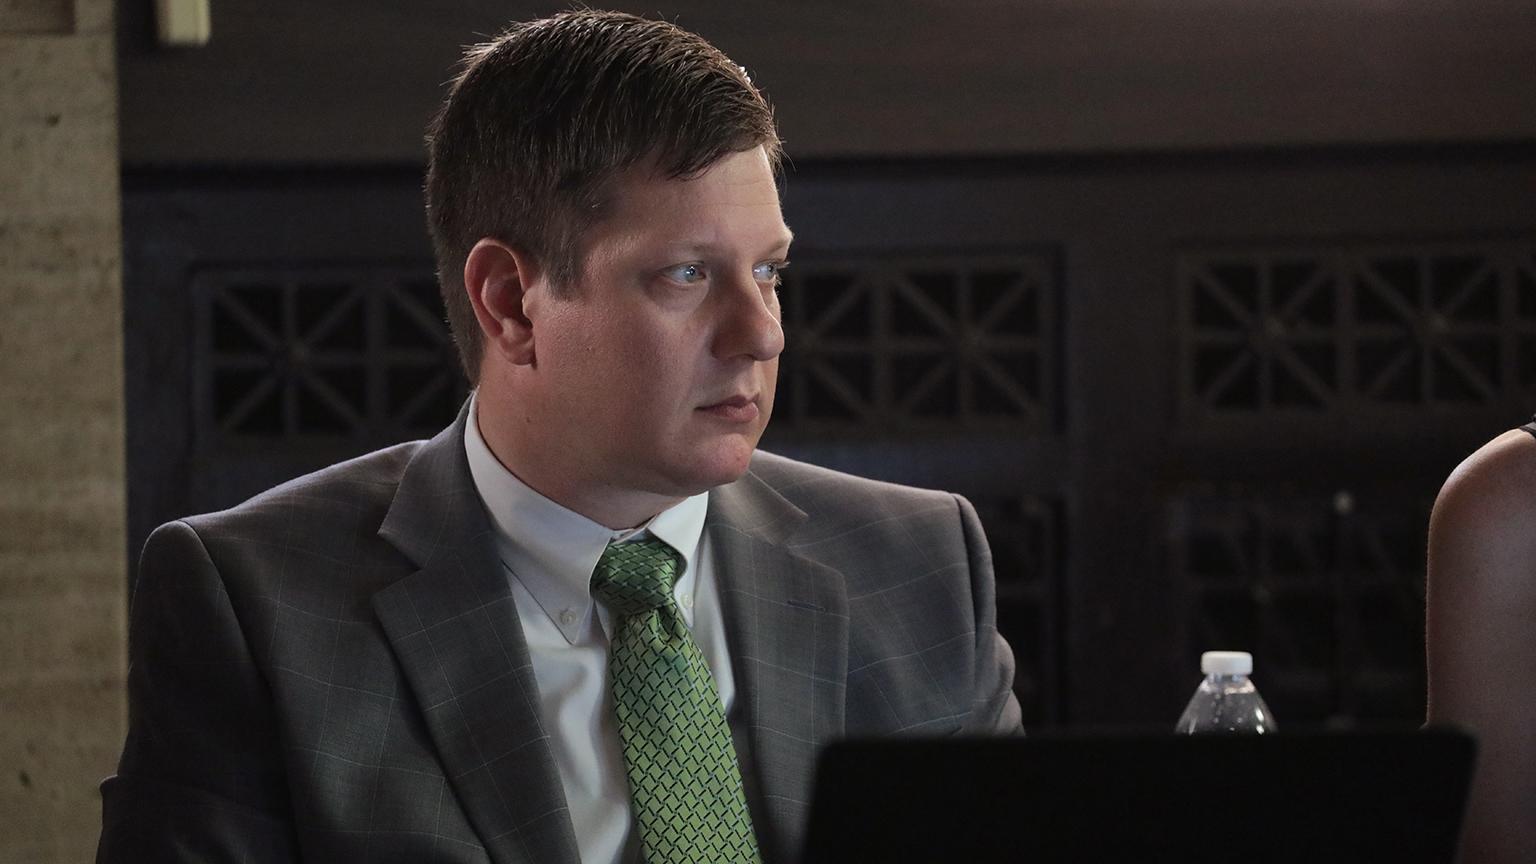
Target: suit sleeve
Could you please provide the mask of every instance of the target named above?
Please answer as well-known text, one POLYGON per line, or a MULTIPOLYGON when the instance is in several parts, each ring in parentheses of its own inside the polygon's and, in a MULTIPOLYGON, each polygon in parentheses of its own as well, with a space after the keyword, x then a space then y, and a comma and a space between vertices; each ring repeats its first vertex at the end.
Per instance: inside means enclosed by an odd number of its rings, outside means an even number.
POLYGON ((102 783, 103 825, 97 862, 277 862, 297 860, 280 748, 269 687, 255 664, 221 576, 196 532, 184 522, 159 527, 146 544, 131 605, 129 642, 129 729, 117 773, 102 783))
POLYGON ((975 609, 975 689, 970 716, 961 731, 965 733, 984 733, 1019 734, 1023 732, 1020 707, 1012 689, 1015 667, 1015 659, 1011 648, 996 628, 995 581, 991 553, 975 510, 964 497, 954 496, 958 505, 962 532, 968 555, 972 597, 975 609))

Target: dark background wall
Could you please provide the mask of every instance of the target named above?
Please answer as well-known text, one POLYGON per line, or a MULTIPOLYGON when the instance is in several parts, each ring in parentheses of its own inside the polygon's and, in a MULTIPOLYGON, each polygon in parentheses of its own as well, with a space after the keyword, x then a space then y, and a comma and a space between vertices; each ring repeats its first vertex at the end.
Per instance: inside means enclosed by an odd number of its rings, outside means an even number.
MULTIPOLYGON (((784 301, 790 339, 769 447, 858 473, 961 491, 977 502, 997 554, 1001 625, 1020 655, 1019 691, 1030 725, 1171 724, 1192 685, 1199 650, 1222 646, 1255 650, 1263 686, 1283 724, 1417 723, 1422 714, 1422 553, 1428 506, 1445 474, 1479 442, 1525 419, 1536 393, 1536 4, 1285 2, 1257 10, 1226 3, 1091 3, 672 4, 663 11, 741 61, 776 102, 791 158, 784 208, 799 237, 784 301)), ((227 504, 313 466, 440 427, 464 393, 442 330, 420 210, 420 133, 462 44, 551 5, 215 3, 210 46, 169 52, 150 45, 149 3, 128 2, 120 13, 131 543, 168 517, 227 504)))
MULTIPOLYGON (((606 5, 671 20, 707 36, 749 70, 778 106, 790 153, 798 160, 838 156, 932 156, 1525 139, 1536 137, 1536 4, 1503 0, 1277 0, 1260 4, 1211 0, 1147 3, 1130 0, 901 0, 828 3, 687 1, 606 5)), ((153 48, 149 0, 119 3, 123 159, 126 164, 413 164, 421 159, 420 133, 464 44, 500 30, 507 22, 556 11, 565 4, 524 2, 213 0, 211 42, 202 49, 166 52, 153 48)))

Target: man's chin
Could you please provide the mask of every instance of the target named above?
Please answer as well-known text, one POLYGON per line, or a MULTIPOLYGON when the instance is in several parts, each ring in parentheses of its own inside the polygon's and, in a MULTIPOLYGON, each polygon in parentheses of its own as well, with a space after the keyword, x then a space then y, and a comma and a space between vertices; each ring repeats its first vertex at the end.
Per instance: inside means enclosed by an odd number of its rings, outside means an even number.
POLYGON ((748 470, 757 441, 758 435, 733 435, 726 439, 711 442, 710 446, 697 451, 693 458, 678 465, 679 473, 688 487, 694 489, 693 494, 734 482, 748 470))

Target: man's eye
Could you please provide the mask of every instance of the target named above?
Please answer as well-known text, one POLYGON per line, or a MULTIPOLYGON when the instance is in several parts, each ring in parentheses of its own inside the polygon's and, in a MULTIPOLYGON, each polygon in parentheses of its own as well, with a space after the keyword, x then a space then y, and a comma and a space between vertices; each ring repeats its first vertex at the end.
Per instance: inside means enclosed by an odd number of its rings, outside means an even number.
POLYGON ((784 268, 788 266, 788 262, 773 261, 758 264, 753 270, 754 278, 761 282, 773 281, 776 285, 780 280, 784 268))
POLYGON ((664 275, 668 278, 681 283, 692 283, 701 281, 706 277, 703 267, 696 263, 676 265, 664 271, 664 275))

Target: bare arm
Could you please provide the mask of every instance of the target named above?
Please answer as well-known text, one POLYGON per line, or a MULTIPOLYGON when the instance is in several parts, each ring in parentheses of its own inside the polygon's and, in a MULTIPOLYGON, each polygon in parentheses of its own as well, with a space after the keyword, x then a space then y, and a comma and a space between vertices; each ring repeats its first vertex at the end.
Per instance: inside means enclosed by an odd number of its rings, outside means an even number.
POLYGON ((1427 637, 1430 723, 1455 723, 1471 730, 1479 737, 1479 762, 1465 826, 1461 862, 1469 864, 1536 861, 1536 439, 1519 430, 1506 433, 1474 453, 1449 476, 1435 504, 1429 531, 1427 637))

